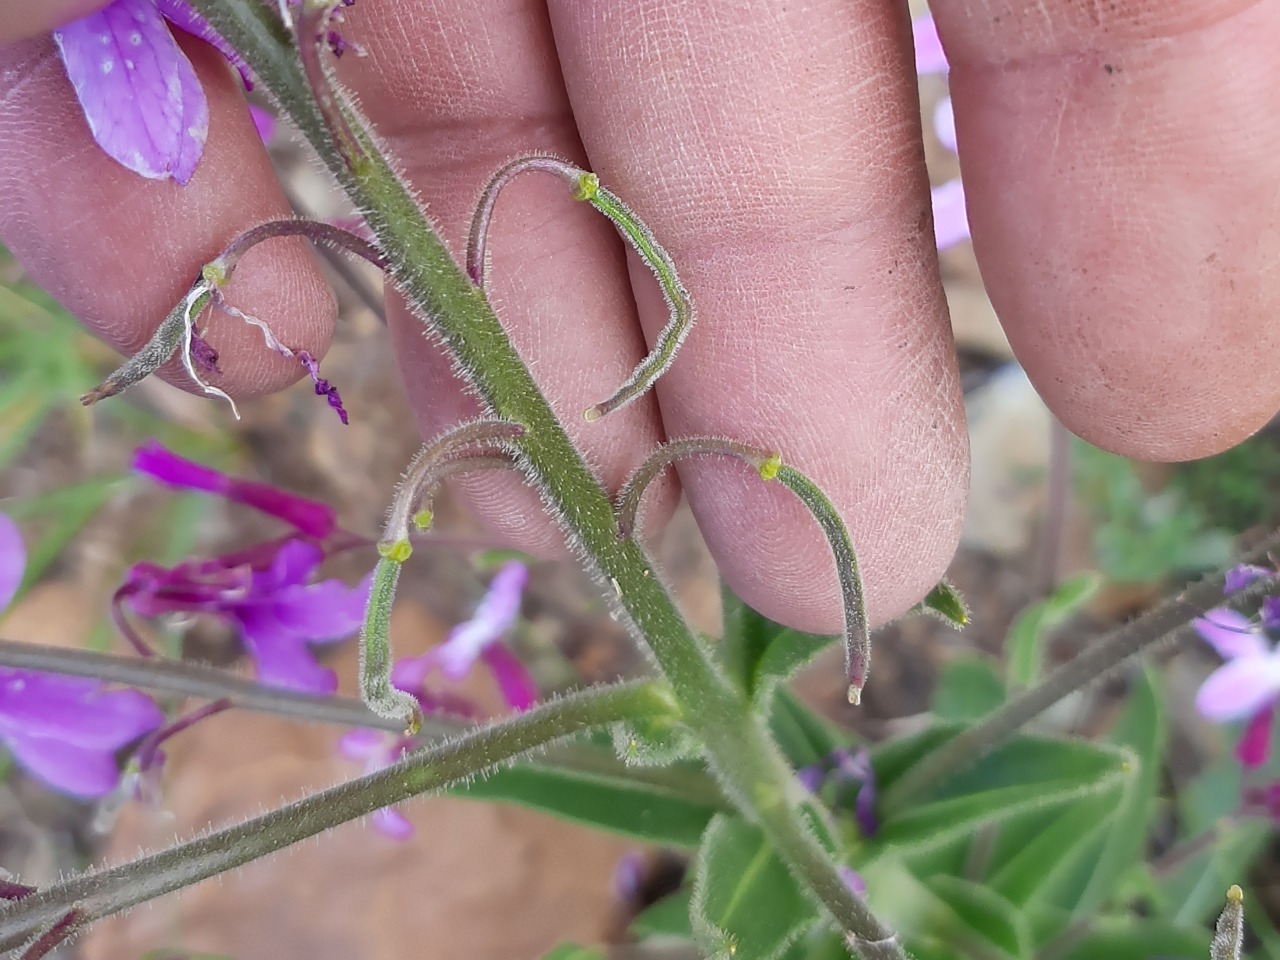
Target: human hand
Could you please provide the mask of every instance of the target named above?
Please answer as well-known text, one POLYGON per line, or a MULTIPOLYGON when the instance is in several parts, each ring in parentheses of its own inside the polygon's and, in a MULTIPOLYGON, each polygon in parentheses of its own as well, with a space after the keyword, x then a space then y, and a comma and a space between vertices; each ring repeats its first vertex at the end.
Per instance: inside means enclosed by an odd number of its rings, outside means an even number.
MULTIPOLYGON (((940 576, 958 537, 967 466, 959 387, 931 232, 906 10, 875 0, 816 0, 792 4, 641 0, 622 6, 571 0, 531 3, 363 0, 349 11, 347 36, 371 52, 337 65, 454 251, 460 254, 472 205, 486 177, 512 155, 547 150, 592 168, 647 221, 681 269, 699 321, 655 394, 595 425, 578 414, 621 383, 667 315, 647 271, 627 259, 607 223, 565 201, 561 184, 530 179, 504 195, 491 234, 491 295, 522 356, 605 482, 614 489, 662 436, 721 435, 776 449, 820 483, 847 519, 860 555, 871 617, 883 621, 910 606, 940 576)), ((951 81, 973 236, 986 285, 1017 354, 1056 415, 1087 439, 1135 457, 1203 456, 1242 440, 1280 407, 1280 378, 1271 376, 1280 339, 1280 196, 1272 166, 1280 143, 1280 116, 1269 107, 1280 73, 1274 53, 1280 10, 1247 0, 1122 0, 1116 4, 935 0, 934 11, 952 63, 951 81)), ((0 236, 49 290, 110 343, 134 351, 183 293, 197 269, 249 224, 289 213, 233 79, 211 51, 186 43, 210 98, 210 139, 190 185, 141 180, 96 150, 50 41, 34 38, 0 48, 0 236)), ((729 585, 764 613, 807 630, 838 631, 841 608, 827 550, 803 508, 733 465, 704 460, 680 468, 681 479, 729 585)), ((302 246, 283 242, 254 250, 239 269, 228 297, 299 348, 322 352, 333 323, 332 299, 302 246)), ((440 354, 396 301, 389 316, 403 377, 426 434, 476 411, 440 354)), ((212 322, 229 392, 243 396, 283 386, 298 368, 263 349, 255 332, 221 318, 212 322)), ((479 509, 521 547, 547 552, 559 541, 533 496, 487 477, 470 488, 479 509)), ((0 0, 0 40, 28 35, 92 4, 31 4, 0 0)))

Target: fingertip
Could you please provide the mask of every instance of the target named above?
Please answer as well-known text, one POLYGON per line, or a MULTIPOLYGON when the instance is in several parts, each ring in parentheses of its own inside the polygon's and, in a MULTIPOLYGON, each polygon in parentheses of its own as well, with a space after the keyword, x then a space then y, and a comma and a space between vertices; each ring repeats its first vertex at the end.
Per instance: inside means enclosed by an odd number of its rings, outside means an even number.
POLYGON ((0 44, 39 36, 76 19, 88 15, 106 6, 111 0, 41 0, 37 3, 30 0, 0 0, 0 44))

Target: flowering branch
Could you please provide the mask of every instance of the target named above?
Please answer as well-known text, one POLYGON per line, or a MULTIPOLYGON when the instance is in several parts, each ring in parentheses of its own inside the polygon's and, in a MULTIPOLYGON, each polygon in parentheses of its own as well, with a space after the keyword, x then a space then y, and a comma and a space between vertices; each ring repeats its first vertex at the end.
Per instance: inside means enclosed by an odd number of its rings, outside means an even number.
POLYGON ((632 718, 659 717, 670 709, 666 694, 654 683, 640 682, 585 690, 545 704, 507 720, 407 755, 399 762, 373 774, 334 787, 257 818, 199 837, 130 863, 87 873, 0 907, 0 951, 14 951, 38 937, 73 911, 80 923, 86 924, 232 869, 387 806, 465 782, 477 774, 565 737, 632 718))
MULTIPOLYGON (((328 88, 328 76, 310 77, 325 90, 312 89, 285 27, 254 0, 192 0, 192 6, 244 59, 312 146, 365 218, 388 262, 388 273, 414 311, 453 358, 455 370, 492 416, 524 426, 517 457, 524 472, 628 631, 646 645, 669 682, 685 723, 702 743, 710 763, 736 805, 761 827, 793 874, 817 895, 855 947, 873 960, 897 960, 906 956, 891 931, 876 919, 862 899, 847 886, 837 865, 803 819, 801 790, 762 721, 682 617, 646 552, 634 540, 618 541, 611 500, 572 443, 513 346, 485 296, 458 266, 346 97, 328 88), (316 98, 330 101, 355 140, 354 146, 332 129, 316 98)), ((157 887, 143 876, 133 897, 157 887)))
MULTIPOLYGON (((1227 572, 1195 583, 1136 619, 1114 631, 1051 673, 1038 685, 1013 698, 979 722, 949 740, 912 767, 887 790, 883 803, 892 810, 917 798, 947 778, 996 748, 1029 722, 1068 695, 1106 676, 1130 658, 1159 644, 1181 643, 1194 634, 1194 621, 1222 604, 1227 572)), ((1263 562, 1280 548, 1280 531, 1243 559, 1246 564, 1263 562)), ((1232 602, 1241 602, 1266 589, 1265 580, 1232 594, 1232 602)))

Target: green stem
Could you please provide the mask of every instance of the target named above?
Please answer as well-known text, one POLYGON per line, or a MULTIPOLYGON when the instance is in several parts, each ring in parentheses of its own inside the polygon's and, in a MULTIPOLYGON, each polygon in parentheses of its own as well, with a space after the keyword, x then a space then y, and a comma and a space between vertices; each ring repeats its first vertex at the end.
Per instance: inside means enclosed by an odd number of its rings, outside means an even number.
MULTIPOLYGON (((484 294, 457 265, 357 115, 344 102, 338 105, 358 142, 358 155, 346 155, 328 129, 283 29, 260 3, 249 0, 193 0, 193 6, 244 58, 297 126, 360 210, 389 262, 390 275, 414 310, 450 352, 456 369, 494 417, 522 425, 527 430, 519 445, 527 478, 540 492, 574 549, 618 610, 620 621, 649 648, 683 709, 683 719, 705 745, 710 763, 739 807, 763 827, 794 872, 820 896, 841 927, 860 942, 891 941, 891 935, 844 884, 837 869, 799 818, 793 776, 745 697, 729 681, 683 619, 646 553, 635 541, 617 541, 611 501, 573 445, 514 348, 484 294)), ((898 958, 906 956, 896 943, 876 956, 898 958)))
MULTIPOLYGON (((1114 631, 1047 675, 1041 683, 1005 703, 972 727, 967 728, 921 760, 888 788, 881 802, 885 809, 897 809, 921 797, 949 776, 977 761, 1042 713, 1072 693, 1104 677, 1132 657, 1159 644, 1180 643, 1195 634, 1193 621, 1212 609, 1228 604, 1223 595, 1225 573, 1195 583, 1136 619, 1114 631)), ((1269 555, 1280 550, 1279 532, 1242 560, 1247 563, 1266 563, 1269 555)), ((1230 602, 1236 604, 1266 590, 1268 583, 1262 581, 1232 595, 1230 602)))
MULTIPOLYGON (((90 678, 109 683, 210 701, 226 700, 235 708, 273 714, 307 721, 402 732, 404 724, 378 717, 359 700, 316 695, 263 685, 215 668, 159 658, 144 659, 78 649, 46 646, 0 639, 0 666, 90 678)), ((462 725, 433 720, 426 733, 441 736, 463 729, 462 725)))
POLYGON ((87 873, 0 908, 0 951, 14 951, 73 911, 86 924, 232 869, 392 804, 465 781, 477 774, 564 737, 631 718, 666 714, 671 706, 664 693, 653 683, 641 682, 584 690, 446 743, 419 750, 386 769, 327 790, 257 818, 205 835, 124 865, 87 873))

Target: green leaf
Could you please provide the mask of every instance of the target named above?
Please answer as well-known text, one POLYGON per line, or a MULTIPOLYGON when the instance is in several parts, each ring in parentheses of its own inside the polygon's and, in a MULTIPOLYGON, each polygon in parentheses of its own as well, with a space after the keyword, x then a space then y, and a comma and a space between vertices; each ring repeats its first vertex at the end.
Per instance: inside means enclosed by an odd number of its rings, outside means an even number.
POLYGON ((1108 834, 1099 840, 1097 860, 1087 885, 1073 907, 1076 920, 1093 914, 1110 899, 1123 876, 1143 859, 1154 813, 1165 748, 1165 723, 1163 706, 1151 671, 1145 667, 1136 677, 1124 710, 1108 735, 1109 741, 1131 753, 1131 767, 1126 773, 1121 797, 1108 834))
POLYGON ((1109 828, 1114 807, 1114 794, 1105 793, 1078 799, 1061 812, 1049 817, 1029 818, 1027 822, 1004 830, 997 845, 1006 848, 992 858, 986 880, 992 890, 1020 907, 1044 899, 1059 902, 1055 894, 1058 888, 1078 872, 1084 855, 1094 856, 1097 839, 1109 828))
POLYGON ((779 688, 775 693, 769 718, 770 731, 782 752, 792 766, 796 769, 818 763, 836 749, 840 742, 836 730, 801 702, 787 688, 779 688))
POLYGON ((661 899, 644 910, 635 917, 630 926, 630 932, 638 938, 665 937, 692 940, 694 936, 690 919, 690 911, 691 891, 685 887, 678 891, 661 899))
POLYGON ((1007 683, 1013 689, 1033 686, 1039 679, 1042 671, 1044 642, 1049 632, 1064 622, 1086 604, 1095 594, 1103 582, 1099 573, 1085 572, 1064 581, 1046 598, 1030 605, 1021 612, 1010 628, 1005 643, 1007 662, 1007 683))
POLYGON ((1002 705, 1006 699, 1004 684, 990 661, 980 656, 960 656, 943 666, 931 704, 932 712, 942 721, 971 721, 981 717, 1002 705))
POLYGON ((708 828, 694 866, 694 891, 690 908, 691 923, 697 939, 709 957, 736 960, 771 960, 779 957, 816 917, 815 909, 798 887, 759 829, 736 817, 717 816, 708 828))
POLYGON ((598 948, 589 948, 567 943, 559 945, 543 956, 543 960, 606 960, 606 955, 604 951, 598 948))
POLYGON ((713 816, 729 807, 705 772, 698 766, 683 764, 660 770, 627 767, 610 753, 590 746, 573 747, 574 769, 542 762, 518 764, 453 791, 463 797, 514 803, 592 827, 647 842, 687 848, 696 847, 713 816))
POLYGON ((1027 955, 1029 948, 1029 936, 1025 920, 1011 903, 987 887, 955 876, 940 875, 929 879, 925 884, 949 909, 951 917, 942 916, 930 928, 930 933, 960 943, 971 942, 975 939, 995 950, 973 950, 974 955, 1019 958, 1027 955))
POLYGON ((759 704, 765 703, 780 682, 785 680, 835 641, 835 637, 808 634, 786 628, 767 619, 743 603, 726 586, 721 588, 724 613, 724 637, 719 646, 722 662, 744 691, 759 704))
MULTIPOLYGON (((1061 810, 1082 798, 1101 794, 1118 795, 1123 785, 1125 765, 1130 762, 1124 751, 1110 745, 1024 736, 997 749, 966 770, 950 778, 933 795, 893 811, 880 810, 883 825, 871 844, 876 851, 897 847, 917 847, 923 849, 967 836, 984 824, 994 824, 1036 812, 1048 813, 1061 810)), ((949 727, 926 732, 905 744, 898 742, 876 751, 872 758, 883 790, 890 789, 895 778, 918 756, 946 738, 949 727)))
POLYGON ((1207 930, 1182 928, 1165 922, 1145 920, 1099 922, 1093 931, 1066 953, 1061 955, 1061 960, 1157 960, 1205 960, 1209 951, 1210 935, 1207 930))
POLYGON ((931 614, 936 616, 957 629, 961 629, 969 624, 970 616, 968 607, 959 591, 953 586, 945 581, 940 581, 912 612, 931 614))

